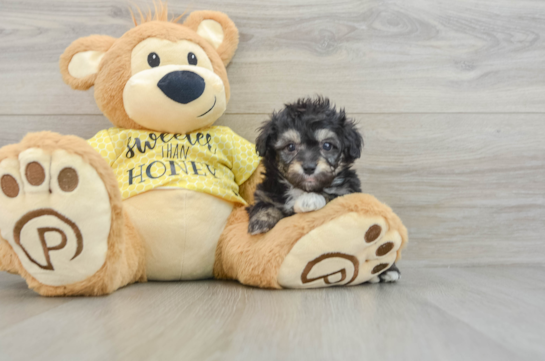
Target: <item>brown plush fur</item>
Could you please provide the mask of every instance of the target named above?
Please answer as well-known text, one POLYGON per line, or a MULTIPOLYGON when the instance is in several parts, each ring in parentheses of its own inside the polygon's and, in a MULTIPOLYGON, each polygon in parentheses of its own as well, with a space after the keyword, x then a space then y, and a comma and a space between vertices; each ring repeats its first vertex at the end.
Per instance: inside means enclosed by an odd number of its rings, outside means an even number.
POLYGON ((334 200, 321 210, 314 212, 299 214, 281 220, 273 229, 266 233, 252 236, 248 234, 247 229, 249 220, 247 213, 243 207, 238 207, 234 210, 218 243, 214 271, 214 277, 221 279, 229 279, 238 280, 243 284, 266 288, 280 289, 277 279, 278 273, 284 259, 297 241, 312 230, 346 213, 355 212, 365 215, 380 216, 384 217, 390 228, 396 229, 400 232, 402 239, 402 245, 396 257, 399 261, 401 254, 401 250, 406 244, 408 240, 407 230, 399 219, 388 206, 384 205, 371 195, 365 194, 351 194, 334 200))
POLYGON ((9 250, 3 258, 8 260, 6 268, 14 270, 25 278, 30 288, 45 296, 84 295, 100 295, 109 294, 120 287, 133 282, 145 282, 144 246, 130 221, 123 212, 121 197, 117 181, 112 170, 99 154, 85 141, 75 136, 64 136, 51 132, 41 132, 27 135, 21 143, 4 147, 0 151, 0 162, 7 158, 16 158, 23 151, 30 148, 40 148, 47 152, 62 149, 70 153, 78 155, 95 169, 104 183, 109 196, 112 213, 111 225, 108 242, 108 250, 105 263, 98 272, 86 280, 65 286, 57 287, 42 284, 32 277, 23 267, 8 243, 9 250))
MULTIPOLYGON (((233 22, 223 13, 215 11, 195 11, 190 14, 182 24, 196 32, 200 23, 204 20, 213 20, 221 24, 224 32, 224 41, 216 50, 220 56, 225 66, 229 64, 238 46, 239 38, 238 30, 233 22)), ((136 27, 144 23, 154 21, 169 21, 176 24, 185 14, 182 14, 170 20, 168 18, 169 16, 167 3, 160 2, 154 3, 155 13, 153 14, 150 9, 145 16, 138 7, 136 8, 140 18, 140 24, 131 9, 132 18, 136 27)))
POLYGON ((151 21, 141 24, 130 30, 118 39, 97 35, 78 39, 71 44, 61 56, 60 69, 64 80, 75 89, 87 89, 94 84, 95 88, 95 100, 100 109, 109 120, 117 127, 132 129, 144 129, 144 127, 130 119, 125 110, 123 103, 123 90, 131 75, 131 52, 136 45, 148 38, 155 37, 175 42, 181 40, 188 40, 197 44, 204 50, 210 59, 214 71, 222 80, 225 86, 226 98, 228 102, 230 95, 230 88, 225 66, 232 57, 238 45, 238 32, 232 21, 224 14, 216 12, 198 11, 191 14, 183 25, 164 21, 151 21), (88 76, 82 79, 77 79, 71 76, 68 71, 68 64, 77 52, 89 50, 107 51, 100 64, 98 74, 88 76), (197 34, 193 28, 197 18, 216 20, 226 27, 224 41, 219 47, 220 53, 206 40, 197 34))
POLYGON ((226 67, 228 65, 233 57, 238 46, 239 38, 238 30, 233 22, 223 13, 214 11, 197 11, 191 13, 184 22, 184 25, 196 31, 200 23, 204 20, 214 20, 221 24, 224 32, 224 38, 222 44, 216 49, 226 67))
POLYGON ((90 36, 81 38, 73 42, 64 52, 61 56, 59 64, 63 79, 73 90, 86 90, 93 86, 96 80, 97 74, 92 74, 86 77, 79 79, 71 76, 68 71, 68 67, 73 56, 78 53, 92 50, 97 51, 104 52, 108 51, 116 39, 112 37, 103 35, 92 35, 90 36))
POLYGON ((0 236, 0 271, 5 271, 14 274, 18 274, 17 262, 17 258, 13 252, 9 243, 0 236))

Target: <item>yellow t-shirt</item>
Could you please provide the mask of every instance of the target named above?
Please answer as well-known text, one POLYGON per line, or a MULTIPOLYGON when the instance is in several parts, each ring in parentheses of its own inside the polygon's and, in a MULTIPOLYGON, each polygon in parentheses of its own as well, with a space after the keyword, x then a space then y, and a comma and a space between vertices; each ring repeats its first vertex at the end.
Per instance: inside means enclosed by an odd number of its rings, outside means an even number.
POLYGON ((256 153, 254 145, 236 134, 228 127, 214 126, 187 134, 175 134, 116 128, 101 131, 87 142, 96 149, 111 166, 118 180, 123 200, 149 190, 159 188, 183 188, 208 193, 231 202, 246 204, 245 200, 239 195, 239 186, 251 176, 259 164, 260 158, 256 153))

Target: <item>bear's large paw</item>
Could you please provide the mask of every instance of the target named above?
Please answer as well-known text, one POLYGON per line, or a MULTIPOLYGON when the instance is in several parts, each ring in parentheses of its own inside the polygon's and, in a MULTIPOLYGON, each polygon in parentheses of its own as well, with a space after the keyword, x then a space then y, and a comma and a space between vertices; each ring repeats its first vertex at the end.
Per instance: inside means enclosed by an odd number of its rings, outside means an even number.
POLYGON ((398 230, 388 229, 388 225, 382 217, 364 215, 356 213, 347 213, 313 230, 299 240, 294 246, 281 265, 278 277, 278 283, 285 288, 312 288, 342 285, 357 285, 369 281, 373 282, 394 264, 397 252, 403 243, 398 230))
POLYGON ((111 219, 111 208, 108 194, 105 186, 95 169, 80 157, 62 150, 56 150, 50 153, 38 148, 30 148, 20 153, 18 157, 5 159, 0 163, 0 226, 2 237, 8 241, 15 252, 25 270, 38 281, 45 285, 56 286, 67 285, 86 279, 98 271, 104 263, 106 258, 111 219))

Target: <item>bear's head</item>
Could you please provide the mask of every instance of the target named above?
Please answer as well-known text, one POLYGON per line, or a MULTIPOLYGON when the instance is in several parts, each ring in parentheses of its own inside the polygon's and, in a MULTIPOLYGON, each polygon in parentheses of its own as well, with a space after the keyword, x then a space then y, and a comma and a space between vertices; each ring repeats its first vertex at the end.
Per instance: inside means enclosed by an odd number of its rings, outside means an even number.
POLYGON ((171 133, 186 133, 212 125, 225 111, 230 94, 229 84, 225 68, 233 56, 238 45, 238 31, 233 22, 223 13, 210 11, 196 11, 189 14, 183 24, 175 23, 179 18, 169 22, 166 7, 161 5, 154 18, 149 14, 145 18, 140 11, 140 24, 133 18, 136 26, 119 38, 100 35, 94 35, 76 40, 66 49, 60 59, 60 67, 64 81, 74 89, 86 90, 94 85, 96 103, 107 118, 117 127, 133 129, 143 129, 171 133))

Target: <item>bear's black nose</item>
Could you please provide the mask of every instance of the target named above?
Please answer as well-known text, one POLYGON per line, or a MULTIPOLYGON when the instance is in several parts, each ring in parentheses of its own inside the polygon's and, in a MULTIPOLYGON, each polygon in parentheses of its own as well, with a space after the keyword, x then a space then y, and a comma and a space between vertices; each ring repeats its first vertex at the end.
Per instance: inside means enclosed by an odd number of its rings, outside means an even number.
POLYGON ((161 78, 157 85, 166 96, 179 103, 186 104, 200 97, 204 91, 205 87, 205 82, 203 78, 197 74, 191 71, 174 71, 167 74, 161 78))

